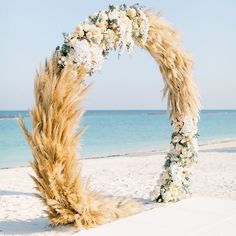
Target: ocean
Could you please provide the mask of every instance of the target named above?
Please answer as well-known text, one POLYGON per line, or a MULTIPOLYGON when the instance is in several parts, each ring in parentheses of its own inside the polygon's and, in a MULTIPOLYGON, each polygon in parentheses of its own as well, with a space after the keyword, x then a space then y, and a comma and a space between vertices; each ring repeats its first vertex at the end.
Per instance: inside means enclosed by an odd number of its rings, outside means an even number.
MULTIPOLYGON (((80 154, 80 158, 96 158, 108 156, 117 156, 126 154, 133 155, 141 153, 147 153, 165 149, 169 144, 171 132, 171 126, 169 121, 167 112, 164 110, 143 110, 137 111, 132 110, 128 111, 87 111, 82 120, 81 127, 88 128, 82 138, 80 147, 78 147, 80 154)), ((14 167, 19 166, 24 166, 28 165, 29 160, 33 160, 30 150, 22 132, 17 123, 16 117, 22 115, 28 127, 30 127, 30 121, 27 111, 0 111, 0 168, 14 167)), ((236 139, 236 110, 203 110, 200 115, 199 128, 199 144, 225 141, 233 139, 236 139)))

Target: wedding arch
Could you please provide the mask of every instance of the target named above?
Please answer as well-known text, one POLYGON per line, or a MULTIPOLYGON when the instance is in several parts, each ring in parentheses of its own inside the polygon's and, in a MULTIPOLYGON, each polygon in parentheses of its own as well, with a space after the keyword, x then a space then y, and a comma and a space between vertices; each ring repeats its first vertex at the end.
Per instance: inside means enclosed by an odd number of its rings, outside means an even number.
POLYGON ((30 114, 32 125, 32 133, 27 129, 22 119, 18 121, 24 132, 33 153, 33 158, 32 166, 35 173, 32 177, 39 192, 38 196, 47 207, 48 218, 54 225, 65 224, 72 224, 80 228, 87 228, 112 221, 118 218, 136 213, 139 209, 138 203, 131 199, 107 198, 90 189, 87 184, 81 176, 81 166, 76 151, 83 128, 78 132, 77 127, 83 114, 81 106, 90 85, 86 83, 86 77, 100 69, 108 53, 112 50, 117 50, 120 55, 126 48, 130 53, 135 45, 147 50, 159 65, 165 83, 164 94, 167 98, 170 120, 173 126, 173 132, 171 137, 170 148, 167 154, 162 173, 153 191, 152 195, 157 202, 174 202, 190 196, 190 182, 191 168, 197 154, 197 125, 199 108, 197 89, 191 77, 192 63, 188 55, 181 46, 178 33, 167 25, 159 15, 155 15, 149 10, 144 11, 140 5, 136 4, 129 7, 123 4, 119 7, 111 6, 105 11, 100 11, 90 16, 78 26, 74 32, 69 34, 64 34, 65 39, 63 45, 57 48, 51 59, 41 66, 36 76, 35 85, 35 104, 30 114))

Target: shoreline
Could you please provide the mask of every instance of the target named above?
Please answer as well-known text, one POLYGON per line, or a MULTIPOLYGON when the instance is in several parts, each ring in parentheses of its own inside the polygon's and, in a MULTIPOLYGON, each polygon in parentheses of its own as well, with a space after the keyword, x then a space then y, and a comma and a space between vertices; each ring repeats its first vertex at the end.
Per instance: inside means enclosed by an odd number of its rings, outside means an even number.
MULTIPOLYGON (((156 203, 150 198, 150 194, 153 190, 159 177, 163 170, 162 167, 165 160, 165 154, 159 152, 159 154, 153 153, 146 156, 118 156, 111 158, 84 159, 81 161, 82 165, 81 177, 85 180, 89 180, 89 188, 108 197, 119 197, 136 199, 142 205, 142 211, 150 210, 162 206, 156 203)), ((15 168, 0 169, 0 179, 2 179, 0 190, 0 226, 1 232, 5 235, 12 235, 13 231, 19 233, 17 230, 21 229, 21 234, 43 235, 47 236, 60 235, 68 235, 74 233, 75 228, 65 227, 61 227, 53 228, 49 226, 49 222, 45 213, 46 208, 38 198, 34 195, 37 191, 34 183, 30 175, 34 175, 34 170, 30 167, 13 167, 15 168), (27 224, 27 230, 24 229, 27 224)), ((225 140, 224 142, 205 145, 200 146, 199 156, 192 170, 192 188, 193 197, 197 196, 236 200, 236 141, 225 140)))
MULTIPOLYGON (((164 155, 168 150, 168 145, 162 145, 159 149, 153 150, 153 149, 145 151, 128 152, 119 154, 114 154, 108 155, 102 156, 104 155, 98 156, 81 158, 80 160, 90 160, 107 159, 121 157, 145 157, 155 155, 164 155)), ((199 144, 199 148, 202 147, 208 146, 209 145, 226 144, 232 142, 236 142, 236 138, 227 138, 223 139, 218 139, 210 141, 206 141, 202 143, 199 144)), ((23 168, 27 167, 31 167, 30 164, 26 164, 28 165, 24 165, 5 167, 0 167, 0 170, 8 169, 23 168)), ((201 150, 198 151, 201 152, 201 150)))

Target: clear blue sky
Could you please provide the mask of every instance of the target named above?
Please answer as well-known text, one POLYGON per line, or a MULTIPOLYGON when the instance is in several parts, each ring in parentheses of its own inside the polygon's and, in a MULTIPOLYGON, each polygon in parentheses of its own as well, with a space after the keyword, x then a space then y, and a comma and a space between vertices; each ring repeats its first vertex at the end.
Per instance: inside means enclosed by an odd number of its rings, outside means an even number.
MULTIPOLYGON (((33 103, 33 80, 36 68, 55 48, 63 42, 62 32, 72 32, 77 24, 95 11, 105 9, 110 4, 119 5, 123 3, 132 4, 138 1, 131 1, 75 0, 0 0, 0 26, 1 34, 0 53, 0 110, 29 109, 33 103)), ((191 52, 194 62, 194 77, 200 89, 203 108, 208 109, 236 109, 236 13, 236 0, 205 0, 191 1, 181 0, 175 1, 167 0, 149 1, 140 1, 139 3, 151 8, 156 12, 160 11, 162 16, 168 20, 172 26, 181 31, 183 44, 187 50, 191 52)), ((124 54, 118 61, 117 54, 113 53, 105 63, 102 71, 92 77, 95 82, 85 105, 86 109, 162 109, 167 107, 162 98, 161 91, 163 84, 159 70, 150 56, 143 50, 136 48, 131 57, 124 54)))

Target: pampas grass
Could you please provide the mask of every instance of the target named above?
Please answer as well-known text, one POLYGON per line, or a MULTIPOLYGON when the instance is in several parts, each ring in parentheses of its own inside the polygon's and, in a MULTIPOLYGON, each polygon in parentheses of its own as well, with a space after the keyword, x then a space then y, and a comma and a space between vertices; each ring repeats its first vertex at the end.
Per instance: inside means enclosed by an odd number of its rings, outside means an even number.
POLYGON ((183 116, 190 116, 194 119, 198 118, 199 109, 198 94, 198 90, 194 82, 191 78, 192 68, 192 62, 189 56, 181 46, 179 34, 174 30, 168 26, 168 25, 159 15, 155 15, 149 10, 144 13, 147 15, 150 24, 150 28, 148 34, 148 39, 147 44, 143 46, 151 55, 159 65, 161 73, 162 73, 165 85, 164 92, 164 96, 167 96, 167 100, 168 108, 170 112, 170 116, 172 120, 179 119, 181 120, 183 116))
MULTIPOLYGON (((55 225, 61 225, 72 224, 78 227, 79 229, 92 227, 102 224, 107 223, 122 217, 137 213, 139 209, 138 203, 132 200, 114 199, 108 199, 101 195, 89 189, 88 184, 81 178, 81 164, 78 160, 76 150, 83 130, 77 131, 77 127, 84 112, 81 107, 81 105, 87 93, 89 86, 85 86, 83 82, 88 72, 81 65, 76 76, 74 69, 68 66, 61 71, 57 67, 58 58, 55 54, 51 59, 42 66, 36 76, 35 85, 35 104, 30 114, 32 123, 32 133, 27 129, 22 119, 18 121, 24 132, 32 151, 34 159, 31 164, 36 174, 32 177, 39 192, 37 195, 44 203, 47 207, 47 212, 49 220, 55 225)), ((180 45, 178 34, 167 25, 159 16, 154 16, 149 10, 146 13, 150 23, 150 28, 146 45, 142 46, 148 51, 160 66, 160 70, 163 75, 165 83, 164 93, 168 98, 168 105, 172 120, 186 115, 190 115, 194 118, 198 118, 198 109, 197 90, 191 78, 192 63, 187 54, 180 45)))
POLYGON ((37 74, 35 82, 35 105, 30 113, 33 129, 31 134, 20 118, 19 123, 24 132, 33 153, 34 159, 31 165, 35 173, 32 177, 40 194, 37 195, 47 207, 47 212, 49 220, 55 225, 61 225, 72 224, 78 227, 79 229, 92 227, 112 221, 138 212, 139 208, 138 203, 132 200, 115 199, 107 199, 101 195, 89 189, 88 184, 81 178, 81 165, 78 161, 76 152, 78 143, 83 130, 75 131, 84 112, 81 108, 81 104, 84 99, 89 87, 84 85, 83 80, 87 73, 83 67, 80 68, 76 77, 71 67, 67 67, 60 72, 57 67, 57 59, 55 55, 52 59, 43 66, 37 74))

